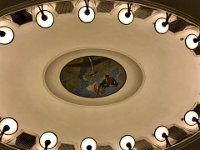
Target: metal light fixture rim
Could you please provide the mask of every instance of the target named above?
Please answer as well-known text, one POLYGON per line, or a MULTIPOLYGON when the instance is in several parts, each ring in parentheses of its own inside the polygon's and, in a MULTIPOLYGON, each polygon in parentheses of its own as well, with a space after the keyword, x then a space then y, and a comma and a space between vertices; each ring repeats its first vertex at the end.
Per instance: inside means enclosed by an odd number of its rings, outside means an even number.
MULTIPOLYGON (((57 140, 56 141, 55 147, 54 145, 52 148, 49 149, 52 149, 55 148, 58 143, 58 136, 52 131, 46 131, 42 133, 39 139, 40 146, 43 148, 44 148, 46 147, 43 147, 43 146, 40 141, 41 137, 45 134, 47 133, 51 133, 55 135, 57 140)), ((48 150, 49 148, 47 148, 48 150)))
MULTIPOLYGON (((156 29, 156 22, 160 19, 165 19, 166 21, 166 18, 164 17, 160 17, 157 19, 156 20, 153 24, 154 24, 155 31, 159 34, 165 34, 170 30, 166 30, 168 31, 161 33, 163 32, 158 32, 156 29)), ((169 23, 168 24, 169 26, 169 23)))
POLYGON ((15 37, 14 31, 11 27, 5 26, 0 26, 0 28, 4 27, 10 29, 12 31, 13 37, 11 41, 7 43, 0 43, 0 45, 7 45, 13 42, 15 37))
POLYGON ((86 137, 81 141, 80 148, 82 150, 82 147, 81 146, 84 140, 89 139, 91 139, 95 141, 96 145, 97 148, 98 146, 97 142, 93 137, 89 136, 87 137, 86 137))
MULTIPOLYGON (((192 127, 193 126, 197 125, 197 123, 196 123, 193 125, 188 124, 185 119, 185 115, 186 117, 187 113, 192 112, 198 113, 197 112, 193 110, 189 110, 185 113, 184 117, 184 121, 187 125, 192 127)), ((198 117, 197 119, 199 120, 199 115, 197 113, 198 117)))
MULTIPOLYGON (((122 139, 127 136, 130 136, 134 141, 135 144, 136 140, 135 139, 132 135, 128 134, 123 136, 122 136, 120 140, 119 139, 119 144, 121 148, 122 149, 123 149, 120 143, 121 143, 122 139)), ((132 149, 136 146, 134 145, 132 149)))
POLYGON ((83 6, 79 8, 78 13, 78 17, 81 22, 84 23, 88 24, 93 22, 95 19, 96 15, 95 10, 91 7, 89 5, 89 9, 93 9, 92 10, 94 13, 94 17, 92 21, 88 22, 84 22, 80 17, 79 13, 81 9, 86 7, 87 6, 83 6))
POLYGON ((12 117, 6 117, 2 119, 1 118, 0 125, 1 123, 4 119, 11 119, 15 121, 17 125, 17 128, 15 132, 11 134, 8 134, 4 133, 4 135, 11 135, 15 134, 18 130, 19 129, 19 125, 17 121, 17 120, 12 117))
POLYGON ((42 12, 39 11, 36 15, 36 21, 38 25, 39 26, 44 29, 47 29, 53 26, 55 21, 54 20, 54 16, 52 12, 48 10, 44 10, 42 11, 50 13, 53 17, 53 24, 52 22, 51 26, 47 27, 44 27, 39 24, 37 20, 38 15, 42 12))
POLYGON ((186 47, 190 50, 193 50, 197 48, 191 49, 193 48, 189 48, 189 47, 186 43, 187 38, 192 35, 196 36, 197 37, 199 36, 193 33, 191 33, 187 35, 185 39, 185 43, 186 47))
MULTIPOLYGON (((159 140, 155 135, 157 129, 161 127, 163 127, 167 129, 167 130, 169 129, 165 126, 163 125, 158 126, 154 131, 154 134, 153 134, 156 139, 157 140, 161 142, 167 141, 165 140, 159 140)), ((168 138, 168 135, 167 136, 168 138)))
POLYGON ((121 24, 125 25, 129 25, 133 22, 134 18, 133 11, 131 9, 131 15, 133 15, 133 18, 131 22, 127 24, 126 24, 121 21, 120 22, 119 16, 120 12, 125 9, 129 10, 127 9, 129 8, 124 8, 120 9, 120 11, 118 13, 118 20, 121 24))

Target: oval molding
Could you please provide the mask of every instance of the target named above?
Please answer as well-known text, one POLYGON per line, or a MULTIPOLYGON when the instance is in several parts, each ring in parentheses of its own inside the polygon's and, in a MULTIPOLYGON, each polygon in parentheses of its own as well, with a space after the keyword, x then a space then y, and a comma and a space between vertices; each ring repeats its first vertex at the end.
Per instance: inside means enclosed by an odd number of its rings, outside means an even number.
POLYGON ((52 61, 49 64, 45 72, 44 78, 46 86, 49 90, 52 93, 58 98, 71 103, 82 105, 96 106, 101 105, 105 105, 114 103, 122 101, 135 94, 141 86, 144 80, 144 74, 141 68, 136 61, 133 60, 127 56, 124 55, 120 53, 108 50, 103 49, 91 48, 87 48, 89 49, 84 49, 72 51, 73 52, 66 53, 56 58, 52 61), (62 69, 63 69, 65 65, 73 60, 81 57, 85 57, 86 56, 97 56, 106 57, 115 61, 116 61, 125 69, 127 77, 127 81, 119 91, 114 94, 104 97, 99 97, 95 99, 98 99, 94 101, 94 100, 90 98, 82 97, 76 95, 66 90, 63 86, 60 81, 60 73, 62 69))

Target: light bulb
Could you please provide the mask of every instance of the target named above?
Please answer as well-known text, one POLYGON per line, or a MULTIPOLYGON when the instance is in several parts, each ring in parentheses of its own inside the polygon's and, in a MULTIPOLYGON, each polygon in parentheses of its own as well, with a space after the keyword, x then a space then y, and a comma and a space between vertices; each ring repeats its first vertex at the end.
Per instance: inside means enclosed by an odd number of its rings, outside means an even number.
POLYGON ((95 14, 94 10, 90 7, 88 7, 88 10, 86 6, 85 6, 81 8, 80 9, 78 15, 80 20, 85 23, 90 23, 94 20, 95 16, 95 14))
POLYGON ((11 135, 17 132, 18 128, 18 124, 16 120, 12 118, 8 117, 7 118, 3 118, 0 123, 0 130, 2 131, 4 127, 5 126, 9 126, 9 130, 3 133, 6 135, 11 135))
POLYGON ((6 45, 7 44, 11 43, 13 41, 14 37, 14 33, 12 29, 8 27, 3 26, 1 27, 0 28, 0 44, 6 45))
POLYGON ((185 40, 185 44, 188 49, 194 49, 198 47, 199 41, 196 41, 194 40, 198 38, 197 35, 193 34, 189 34, 186 38, 185 40))
POLYGON ((130 25, 128 24, 132 23, 133 19, 133 13, 131 10, 129 13, 128 8, 124 8, 120 10, 118 14, 118 18, 121 23, 125 25, 130 25))
POLYGON ((159 126, 158 129, 157 127, 154 133, 155 138, 159 141, 162 142, 166 140, 164 135, 168 136, 169 134, 169 132, 167 128, 163 126, 159 126))
POLYGON ((47 141, 51 141, 48 143, 50 143, 47 148, 49 149, 53 148, 57 145, 58 139, 55 133, 54 133, 50 131, 43 133, 40 138, 39 140, 40 144, 44 149, 45 147, 45 142, 47 141))
POLYGON ((198 123, 193 120, 193 118, 199 119, 197 118, 199 118, 198 114, 194 111, 189 111, 185 114, 184 119, 185 121, 188 125, 193 126, 197 124, 198 123))
POLYGON ((54 17, 52 13, 46 10, 43 10, 43 15, 42 12, 38 12, 37 17, 36 15, 36 20, 39 26, 43 28, 48 28, 52 26, 54 22, 54 17))
POLYGON ((131 148, 132 149, 133 149, 135 145, 135 141, 133 137, 130 135, 126 135, 122 137, 119 144, 120 144, 121 149, 124 150, 129 150, 129 145, 131 148))
POLYGON ((96 150, 97 148, 97 144, 95 140, 93 138, 89 137, 87 138, 85 138, 81 143, 81 150, 96 150))
POLYGON ((154 25, 155 29, 158 33, 162 34, 166 33, 169 29, 169 25, 170 24, 166 23, 166 18, 161 18, 157 19, 154 25))

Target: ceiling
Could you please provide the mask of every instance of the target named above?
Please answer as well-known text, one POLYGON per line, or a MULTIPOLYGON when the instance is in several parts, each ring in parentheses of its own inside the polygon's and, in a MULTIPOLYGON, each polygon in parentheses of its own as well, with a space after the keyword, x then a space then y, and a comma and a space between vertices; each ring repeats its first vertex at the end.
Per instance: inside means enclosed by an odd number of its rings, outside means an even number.
MULTIPOLYGON (((35 20, 20 26, 11 22, 2 23, 9 26, 15 31, 15 39, 10 45, 0 45, 0 66, 1 70, 0 77, 0 87, 1 91, 0 96, 1 116, 13 116, 20 123, 20 130, 24 130, 35 135, 39 136, 45 131, 54 131, 58 136, 61 142, 73 144, 79 149, 79 144, 82 139, 88 136, 94 137, 100 145, 110 145, 116 150, 120 149, 118 142, 123 135, 130 134, 134 136, 136 140, 146 139, 156 146, 164 146, 165 144, 156 141, 152 135, 156 126, 163 125, 170 127, 176 125, 191 133, 196 132, 196 128, 188 127, 181 119, 187 110, 193 109, 199 101, 200 82, 199 78, 200 70, 200 58, 192 51, 187 49, 185 45, 184 40, 188 33, 193 32, 197 33, 198 30, 192 27, 177 33, 169 32, 163 35, 158 34, 155 30, 153 24, 159 16, 165 16, 165 12, 156 10, 152 15, 144 19, 135 18, 133 23, 127 26, 121 25, 117 18, 117 14, 122 6, 117 7, 110 13, 97 13, 94 21, 90 24, 85 24, 80 21, 77 14, 79 6, 78 3, 72 13, 68 14, 56 14, 53 3, 52 11, 55 15, 55 21, 53 26, 48 29, 43 29, 38 26, 35 20), (114 94, 103 98, 91 99, 79 97, 65 90, 59 80, 60 72, 65 65, 72 60, 81 57, 94 55, 107 57, 116 61, 123 66, 126 71, 127 76, 127 80, 123 88, 114 94), (135 88, 138 83, 140 86, 135 88)), ((197 25, 200 25, 200 18, 197 7, 200 3, 199 1, 191 3, 180 1, 181 5, 177 5, 178 1, 174 2, 165 0, 161 1, 142 1, 141 4, 147 4, 171 11, 197 25)), ((27 7, 44 1, 27 1, 21 0, 9 2, 2 0, 0 2, 0 14, 9 13, 25 7, 35 16, 35 7, 27 7)), ((199 139, 198 135, 195 139, 199 139)))

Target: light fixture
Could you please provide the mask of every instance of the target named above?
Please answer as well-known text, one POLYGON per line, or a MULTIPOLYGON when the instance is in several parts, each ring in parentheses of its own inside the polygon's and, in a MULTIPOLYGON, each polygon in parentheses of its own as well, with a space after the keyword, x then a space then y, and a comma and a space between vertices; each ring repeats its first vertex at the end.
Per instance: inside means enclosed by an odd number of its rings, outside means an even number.
POLYGON ((0 123, 0 132, 1 130, 0 137, 0 141, 2 141, 2 140, 3 135, 11 135, 17 132, 18 128, 18 124, 16 120, 10 117, 5 117, 7 118, 3 118, 0 123))
POLYGON ((166 33, 169 29, 169 20, 171 16, 171 14, 166 13, 166 18, 162 17, 156 20, 155 24, 154 22, 154 27, 157 32, 161 34, 162 34, 166 33))
POLYGON ((83 139, 80 146, 81 148, 81 150, 96 150, 97 148, 97 143, 93 138, 89 137, 88 137, 84 139, 83 139))
POLYGON ((172 146, 171 145, 168 139, 169 133, 168 129, 164 126, 160 126, 156 128, 154 134, 155 138, 159 141, 162 142, 166 141, 166 147, 172 146))
POLYGON ((122 150, 132 150, 133 149, 135 145, 135 141, 134 138, 130 135, 126 135, 124 136, 120 139, 120 140, 119 144, 122 150))
POLYGON ((193 49, 197 48, 199 44, 200 40, 200 33, 198 36, 194 34, 190 34, 186 37, 185 42, 185 44, 187 48, 192 50, 193 49))
POLYGON ((14 33, 12 29, 8 27, 4 26, 0 27, 0 44, 6 45, 7 44, 11 43, 13 41, 14 37, 14 33))
POLYGON ((199 118, 198 114, 194 111, 190 111, 186 112, 186 114, 184 116, 184 120, 186 123, 187 124, 190 126, 193 126, 197 124, 200 130, 200 125, 199 118))
POLYGON ((58 143, 58 139, 56 134, 50 131, 46 132, 44 132, 41 136, 39 140, 41 147, 45 149, 44 150, 50 149, 54 148, 57 144, 58 143))
POLYGON ((54 18, 53 14, 49 11, 43 9, 43 5, 39 6, 38 7, 40 11, 37 13, 36 18, 36 20, 39 26, 43 28, 48 28, 52 26, 54 22, 54 18))
POLYGON ((90 7, 89 6, 89 0, 84 0, 85 4, 85 6, 81 7, 78 13, 79 18, 82 22, 87 23, 89 23, 93 21, 95 17, 95 13, 93 9, 90 7))
POLYGON ((131 9, 132 9, 132 4, 129 4, 128 2, 127 6, 129 7, 121 9, 118 14, 118 19, 121 23, 125 25, 130 25, 128 24, 132 23, 133 19, 133 13, 131 9))

